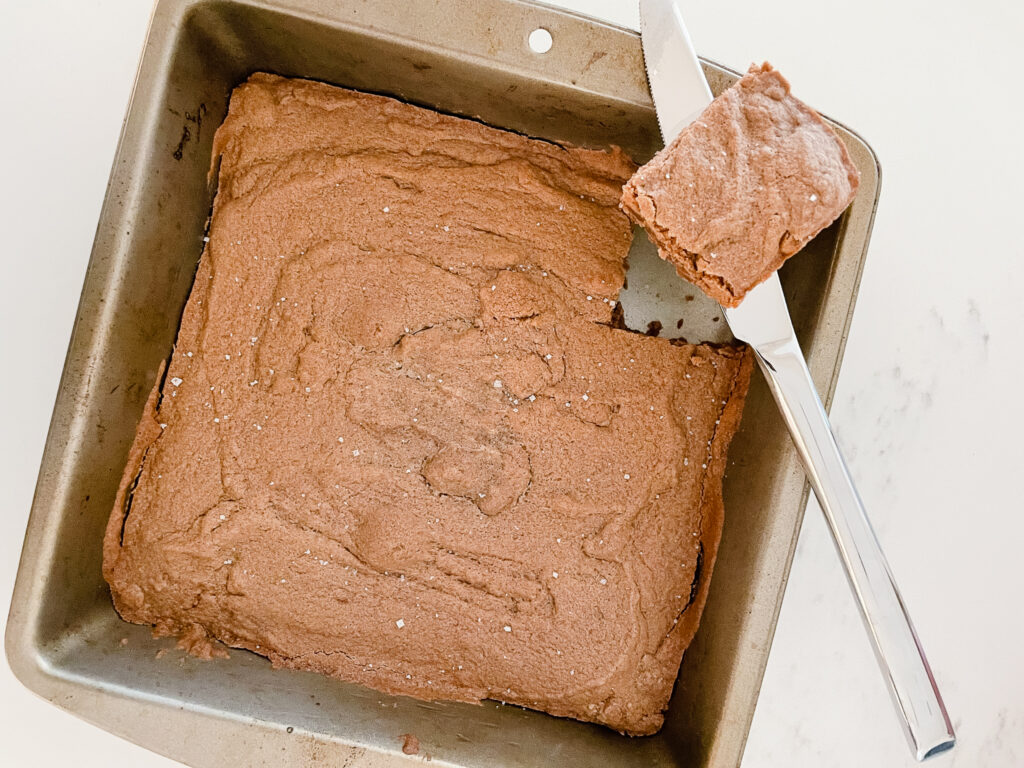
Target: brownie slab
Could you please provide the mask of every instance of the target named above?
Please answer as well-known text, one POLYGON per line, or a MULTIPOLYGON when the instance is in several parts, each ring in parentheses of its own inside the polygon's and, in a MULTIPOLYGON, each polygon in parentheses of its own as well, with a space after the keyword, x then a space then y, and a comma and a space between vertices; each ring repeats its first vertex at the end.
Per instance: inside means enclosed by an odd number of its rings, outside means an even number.
POLYGON ((791 94, 789 83, 768 64, 751 67, 749 73, 714 100, 701 115, 631 178, 624 188, 621 204, 630 217, 646 229, 662 257, 674 265, 678 273, 724 306, 737 307, 747 292, 766 279, 844 211, 855 195, 860 177, 842 141, 820 115, 791 94))
POLYGON ((220 177, 210 230, 168 369, 151 396, 130 454, 104 543, 104 573, 122 617, 178 636, 191 651, 210 656, 222 643, 265 655, 277 666, 317 671, 395 694, 471 702, 494 698, 643 735, 659 729, 684 650, 694 634, 707 593, 722 523, 721 478, 750 375, 751 357, 741 348, 676 344, 611 327, 632 230, 616 203, 633 166, 621 153, 568 149, 387 99, 305 81, 256 74, 236 90, 214 146, 220 177))

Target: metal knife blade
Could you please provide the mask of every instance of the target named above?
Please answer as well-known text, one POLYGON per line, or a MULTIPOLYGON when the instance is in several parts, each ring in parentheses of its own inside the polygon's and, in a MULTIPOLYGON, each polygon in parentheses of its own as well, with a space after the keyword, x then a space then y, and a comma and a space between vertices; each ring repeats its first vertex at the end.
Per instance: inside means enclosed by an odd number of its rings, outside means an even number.
POLYGON ((648 79, 663 139, 666 146, 712 102, 713 97, 683 21, 677 3, 666 0, 640 0, 641 39, 648 79))
MULTIPOLYGON (((903 727, 916 759, 922 760, 952 748, 956 744, 952 725, 910 617, 847 469, 796 338, 777 274, 749 292, 739 307, 722 311, 734 335, 752 347, 793 440, 828 524, 903 727)), ((712 97, 675 0, 640 0, 642 45, 652 96, 666 146, 711 103, 712 97)))

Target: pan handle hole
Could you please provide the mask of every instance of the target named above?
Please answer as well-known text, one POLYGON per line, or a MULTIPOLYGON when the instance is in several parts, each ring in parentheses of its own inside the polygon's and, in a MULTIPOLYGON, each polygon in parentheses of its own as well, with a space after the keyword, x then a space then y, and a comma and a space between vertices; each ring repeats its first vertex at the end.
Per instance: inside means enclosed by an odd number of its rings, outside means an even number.
POLYGON ((528 35, 528 44, 530 48, 534 53, 541 54, 547 53, 552 48, 553 40, 551 33, 547 29, 541 28, 536 28, 528 35))

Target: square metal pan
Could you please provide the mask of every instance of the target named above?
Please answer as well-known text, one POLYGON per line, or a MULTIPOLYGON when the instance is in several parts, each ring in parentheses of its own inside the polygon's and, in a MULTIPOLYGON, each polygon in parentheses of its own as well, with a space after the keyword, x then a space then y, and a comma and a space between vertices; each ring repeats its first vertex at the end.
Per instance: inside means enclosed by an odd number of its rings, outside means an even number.
MULTIPOLYGON (((796 456, 763 381, 755 377, 740 433, 733 443, 725 489, 727 520, 703 625, 685 660, 663 731, 654 737, 630 739, 600 727, 501 705, 430 704, 383 694, 309 673, 274 671, 264 658, 235 650, 230 660, 198 661, 173 650, 158 660, 157 651, 174 645, 117 618, 100 571, 101 538, 142 405, 173 342, 198 259, 214 190, 207 179, 213 131, 223 118, 230 90, 254 71, 268 71, 378 92, 539 137, 597 147, 617 144, 643 162, 660 146, 636 33, 563 11, 516 0, 248 0, 159 0, 155 12, 105 198, 43 459, 8 624, 7 655, 15 674, 35 693, 109 731, 194 766, 393 765, 429 755, 436 764, 454 766, 733 766, 739 763, 762 677, 808 492, 796 456), (543 56, 530 51, 526 38, 537 26, 551 31, 555 45, 543 56), (422 744, 418 758, 401 755, 401 735, 412 732, 422 744)), ((853 208, 782 270, 783 286, 816 383, 828 401, 835 384, 878 196, 879 170, 871 149, 858 136, 839 126, 863 181, 853 208)), ((674 278, 661 281, 641 234, 624 304, 634 320, 673 310, 672 294, 699 293, 674 278)), ((700 336, 715 322, 713 305, 679 301, 684 336, 700 336)), ((736 73, 704 63, 716 93, 733 81, 736 73)))

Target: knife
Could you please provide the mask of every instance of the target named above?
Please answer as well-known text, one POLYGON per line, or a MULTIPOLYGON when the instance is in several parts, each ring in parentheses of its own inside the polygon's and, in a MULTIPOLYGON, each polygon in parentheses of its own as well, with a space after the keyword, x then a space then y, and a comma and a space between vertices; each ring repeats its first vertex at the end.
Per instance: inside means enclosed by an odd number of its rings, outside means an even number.
MULTIPOLYGON (((953 748, 956 739, 947 711, 908 613, 837 444, 798 343, 777 274, 752 290, 737 308, 721 308, 734 337, 747 343, 753 351, 795 444, 809 480, 826 519, 912 751, 919 761, 953 748)), ((713 98, 686 29, 677 0, 640 0, 641 37, 650 88, 663 138, 666 146, 711 103, 713 98)))

